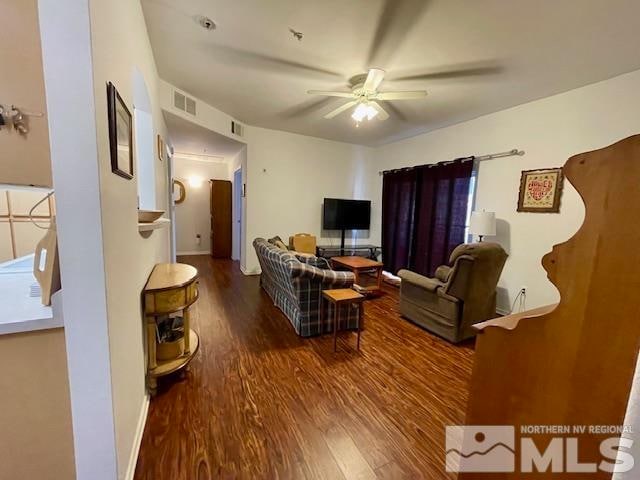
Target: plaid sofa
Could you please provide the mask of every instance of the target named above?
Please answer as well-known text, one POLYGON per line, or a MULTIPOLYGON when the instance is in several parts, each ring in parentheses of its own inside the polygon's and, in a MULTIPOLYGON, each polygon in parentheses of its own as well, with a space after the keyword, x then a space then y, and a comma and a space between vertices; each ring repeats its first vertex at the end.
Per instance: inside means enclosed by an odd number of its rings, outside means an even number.
MULTIPOLYGON (((297 257, 293 252, 285 251, 261 238, 256 238, 253 243, 262 271, 259 281, 262 287, 290 321, 298 335, 306 337, 333 331, 333 322, 334 314, 332 305, 328 302, 324 303, 323 319, 319 318, 319 308, 322 290, 340 288, 350 288, 354 282, 354 275, 350 272, 338 272, 326 267, 326 262, 313 258, 297 257)), ((340 315, 340 324, 343 329, 356 329, 358 320, 358 306, 344 305, 340 315)))

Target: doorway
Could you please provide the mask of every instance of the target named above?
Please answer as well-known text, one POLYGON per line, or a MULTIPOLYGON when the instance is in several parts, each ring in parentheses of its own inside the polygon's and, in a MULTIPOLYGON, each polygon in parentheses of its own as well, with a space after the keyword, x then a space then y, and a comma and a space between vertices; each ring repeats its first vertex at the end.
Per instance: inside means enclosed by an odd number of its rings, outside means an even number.
POLYGON ((164 117, 173 150, 171 164, 171 185, 177 180, 181 201, 174 207, 172 227, 175 237, 176 257, 187 255, 211 255, 216 258, 234 258, 234 223, 236 214, 232 186, 235 170, 240 167, 241 154, 245 149, 245 144, 164 110, 164 117))
POLYGON ((238 261, 240 260, 241 254, 241 250, 242 234, 241 230, 242 220, 242 168, 238 168, 234 173, 233 178, 233 231, 232 259, 238 261))

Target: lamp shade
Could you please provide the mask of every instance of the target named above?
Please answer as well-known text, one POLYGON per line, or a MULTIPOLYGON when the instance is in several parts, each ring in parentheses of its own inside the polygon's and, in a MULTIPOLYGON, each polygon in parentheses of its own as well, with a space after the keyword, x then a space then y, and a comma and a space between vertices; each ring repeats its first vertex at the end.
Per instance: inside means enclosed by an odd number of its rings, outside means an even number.
POLYGON ((474 211, 471 215, 469 231, 472 235, 485 236, 496 236, 496 223, 495 212, 478 211, 474 211))

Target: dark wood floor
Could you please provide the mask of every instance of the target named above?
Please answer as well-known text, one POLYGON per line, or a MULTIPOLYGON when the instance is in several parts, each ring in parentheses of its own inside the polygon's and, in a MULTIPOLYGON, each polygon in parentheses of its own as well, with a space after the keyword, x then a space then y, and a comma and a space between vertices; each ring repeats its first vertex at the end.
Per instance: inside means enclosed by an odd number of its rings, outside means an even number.
POLYGON ((444 425, 463 423, 473 356, 472 345, 453 346, 400 318, 398 312, 397 289, 387 286, 383 297, 366 302, 365 326, 360 353, 345 348, 354 345, 355 336, 348 335, 340 341, 343 350, 333 354, 331 335, 309 339, 299 338, 285 317, 259 287, 258 277, 243 277, 236 262, 193 256, 179 259, 199 268, 201 296, 194 310, 194 323, 203 344, 185 379, 161 382, 158 396, 152 400, 136 471, 135 479, 165 480, 225 478, 260 479, 352 479, 451 478, 444 473, 444 425))

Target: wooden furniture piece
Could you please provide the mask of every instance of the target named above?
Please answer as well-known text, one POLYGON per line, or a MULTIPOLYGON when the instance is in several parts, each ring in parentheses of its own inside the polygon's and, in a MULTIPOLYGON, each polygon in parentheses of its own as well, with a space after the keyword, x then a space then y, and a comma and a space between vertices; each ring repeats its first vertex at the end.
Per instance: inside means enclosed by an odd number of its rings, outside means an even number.
POLYGON ((298 233, 289 237, 289 248, 299 253, 304 253, 314 255, 316 251, 316 236, 306 233, 298 233))
MULTIPOLYGON (((333 349, 335 353, 337 349, 337 337, 340 321, 340 310, 343 305, 358 305, 357 340, 356 349, 359 350, 361 331, 362 326, 364 305, 362 304, 366 297, 350 289, 334 289, 323 291, 323 298, 333 304, 334 316, 333 323, 334 345, 333 349)), ((323 318, 323 306, 321 301, 320 310, 320 318, 323 318)))
POLYGON ((354 289, 366 295, 377 295, 381 293, 383 263, 358 256, 343 256, 341 257, 332 257, 330 260, 334 268, 344 268, 353 272, 355 276, 354 289), (376 284, 366 286, 361 284, 360 280, 361 274, 366 272, 375 272, 376 278, 376 284))
MULTIPOLYGON (((624 425, 640 344, 640 296, 637 291, 640 284, 640 224, 636 221, 640 216, 640 134, 605 148, 571 157, 563 168, 566 177, 580 193, 586 205, 585 221, 574 237, 554 247, 543 259, 542 263, 551 281, 559 290, 562 299, 558 305, 490 321, 480 325, 466 419, 466 425, 513 425, 518 436, 522 425, 624 425)), ((599 450, 602 441, 616 435, 608 433, 572 432, 570 436, 578 439, 580 463, 612 462, 603 458, 599 450)), ((525 478, 519 472, 509 473, 460 473, 458 478, 464 480, 489 478, 496 480, 525 478)), ((594 473, 573 473, 561 477, 575 479, 611 479, 612 473, 598 471, 594 473)), ((539 434, 532 438, 539 448, 546 448, 554 435, 539 434)), ((547 471, 532 475, 537 479, 559 478, 558 474, 547 471)))
POLYGON ((210 208, 211 222, 211 255, 215 258, 231 258, 232 248, 232 184, 230 181, 216 180, 211 180, 210 208))
POLYGON ((323 245, 316 246, 316 256, 326 258, 331 258, 337 256, 343 256, 347 255, 354 256, 364 256, 372 260, 376 260, 381 251, 381 247, 376 245, 366 244, 361 245, 347 246, 342 250, 339 246, 323 245))
POLYGON ((190 308, 198 298, 197 279, 198 272, 194 267, 184 264, 171 264, 167 263, 155 265, 144 289, 144 311, 146 320, 147 332, 148 363, 147 370, 147 383, 152 396, 156 394, 158 377, 173 373, 186 367, 198 350, 199 346, 199 337, 190 327, 190 308), (157 321, 159 317, 178 312, 182 312, 184 329, 184 351, 179 357, 160 360, 157 355, 157 321))

